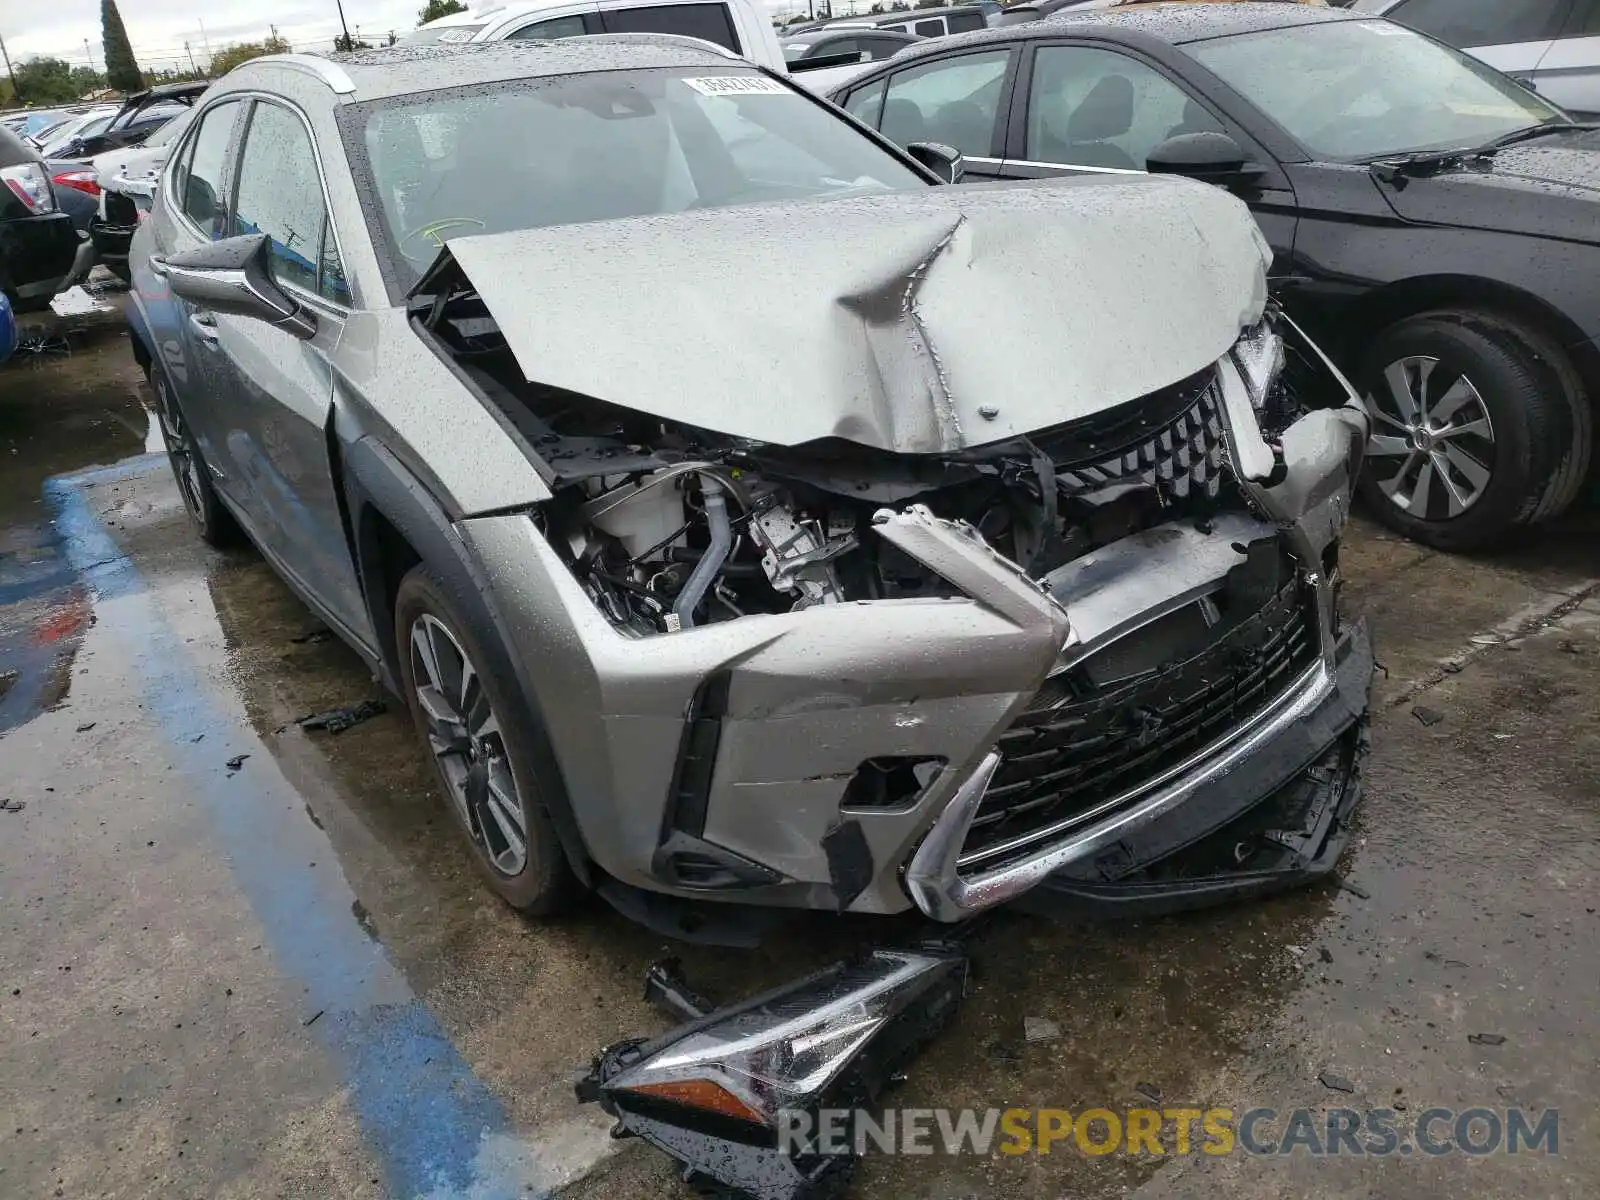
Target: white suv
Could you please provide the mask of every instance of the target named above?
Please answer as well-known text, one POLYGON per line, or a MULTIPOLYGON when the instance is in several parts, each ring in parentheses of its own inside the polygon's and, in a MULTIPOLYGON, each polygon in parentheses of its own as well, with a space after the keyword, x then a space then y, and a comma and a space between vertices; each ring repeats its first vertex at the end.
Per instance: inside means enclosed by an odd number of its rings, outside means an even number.
POLYGON ((1352 10, 1380 14, 1467 52, 1524 83, 1549 101, 1577 115, 1600 116, 1600 0, 1355 0, 1352 10))
POLYGON ((425 24, 399 40, 408 43, 449 42, 483 42, 510 39, 551 39, 611 33, 671 34, 698 38, 777 72, 796 75, 794 81, 821 95, 861 71, 867 63, 807 69, 804 64, 788 65, 765 8, 750 0, 520 0, 503 6, 453 14, 425 24))

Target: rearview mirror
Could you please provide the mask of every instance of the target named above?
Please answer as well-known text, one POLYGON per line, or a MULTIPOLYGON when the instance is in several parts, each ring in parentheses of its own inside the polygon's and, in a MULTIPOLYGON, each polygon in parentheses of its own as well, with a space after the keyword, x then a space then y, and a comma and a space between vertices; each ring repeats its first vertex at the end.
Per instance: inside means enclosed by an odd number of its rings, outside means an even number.
POLYGON ((308 339, 316 333, 316 317, 281 289, 273 277, 270 258, 270 238, 263 233, 232 237, 163 258, 151 256, 151 269, 166 279, 173 293, 200 307, 215 312, 255 318, 279 326, 299 338, 308 339))
POLYGON ((930 142, 914 142, 905 147, 906 152, 921 165, 933 172, 944 184, 955 184, 961 182, 965 169, 964 155, 958 150, 942 143, 930 142))
POLYGON ((1224 133, 1207 131, 1182 134, 1167 138, 1152 149, 1147 158, 1146 167, 1149 172, 1179 175, 1226 187, 1261 173, 1262 167, 1249 161, 1245 152, 1235 139, 1224 133))

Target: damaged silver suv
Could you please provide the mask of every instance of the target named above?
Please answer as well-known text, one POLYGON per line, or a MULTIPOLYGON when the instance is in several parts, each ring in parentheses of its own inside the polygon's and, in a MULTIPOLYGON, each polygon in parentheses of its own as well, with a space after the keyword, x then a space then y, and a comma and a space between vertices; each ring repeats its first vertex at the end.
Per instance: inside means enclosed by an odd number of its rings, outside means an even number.
POLYGON ((1170 178, 1119 176, 951 189, 959 156, 937 145, 904 151, 772 73, 683 38, 617 37, 255 59, 206 94, 132 246, 134 345, 151 379, 179 488, 202 537, 217 543, 240 531, 408 704, 457 816, 495 890, 518 908, 548 912, 584 885, 658 928, 732 936, 763 914, 807 908, 960 920, 1005 901, 1146 911, 1263 890, 1331 868, 1356 803, 1372 656, 1364 631, 1340 619, 1338 540, 1367 427, 1346 381, 1266 300, 1264 242, 1244 206, 1219 190, 1170 178))

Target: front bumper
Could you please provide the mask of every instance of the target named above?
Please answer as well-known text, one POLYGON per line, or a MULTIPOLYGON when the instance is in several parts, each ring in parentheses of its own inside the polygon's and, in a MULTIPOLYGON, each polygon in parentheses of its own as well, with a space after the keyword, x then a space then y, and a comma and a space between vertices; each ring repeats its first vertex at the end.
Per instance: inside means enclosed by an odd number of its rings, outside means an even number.
POLYGON ((1150 781, 1115 807, 1112 817, 989 871, 963 875, 959 869, 962 847, 998 756, 988 755, 922 843, 907 872, 907 885, 919 909, 940 921, 958 921, 995 905, 1028 896, 1029 907, 1142 910, 1193 906, 1289 885, 1330 869, 1343 842, 1347 819, 1359 798, 1359 757, 1346 751, 1347 733, 1360 727, 1368 707, 1374 660, 1366 628, 1359 624, 1342 630, 1331 671, 1322 660, 1307 669, 1267 710, 1171 772, 1165 780, 1150 781), (1151 869, 1276 798, 1324 760, 1327 779, 1319 785, 1305 848, 1293 860, 1269 871, 1253 870, 1247 860, 1234 870, 1200 878, 1184 873, 1151 880, 1151 869))
POLYGON ((1142 546, 1108 576, 1084 568, 1054 596, 951 525, 909 512, 884 522, 880 533, 954 583, 965 599, 869 601, 728 621, 661 637, 629 638, 612 628, 525 514, 465 518, 456 527, 480 567, 489 603, 557 761, 577 841, 603 883, 684 900, 889 914, 917 907, 938 920, 958 921, 1081 868, 1104 872, 1108 852, 1137 864, 1169 841, 1173 851, 1221 827, 1313 762, 1364 714, 1372 657, 1363 630, 1340 631, 1336 616, 1337 544, 1367 431, 1357 406, 1313 412, 1285 430, 1278 456, 1263 441, 1238 375, 1223 371, 1229 463, 1266 462, 1259 479, 1240 478, 1257 514, 1231 514, 1186 537, 1173 526, 1149 533, 1177 548, 1158 567, 1142 546), (1214 583, 1232 544, 1265 540, 1291 559, 1313 646, 1250 712, 1166 769, 1094 807, 1088 818, 999 865, 974 872, 961 866, 963 837, 995 767, 995 750, 1065 655, 1093 653, 1126 634, 1135 617, 1185 604, 1214 583), (865 804, 852 786, 869 764, 915 763, 926 772, 920 791, 865 804))

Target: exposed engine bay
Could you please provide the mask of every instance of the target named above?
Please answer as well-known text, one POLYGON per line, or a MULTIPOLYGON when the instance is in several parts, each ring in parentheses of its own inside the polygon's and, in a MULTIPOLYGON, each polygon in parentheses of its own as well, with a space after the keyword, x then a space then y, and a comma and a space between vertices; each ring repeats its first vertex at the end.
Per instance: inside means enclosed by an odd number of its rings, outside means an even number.
MULTIPOLYGON (((458 295, 428 314, 428 328, 546 464, 554 499, 541 510, 542 529, 612 625, 633 636, 649 636, 742 617, 853 601, 953 595, 950 584, 872 532, 874 513, 915 503, 973 527, 989 545, 1037 579, 1093 550, 1163 522, 1247 508, 1228 466, 1214 368, 1089 419, 944 455, 900 455, 837 438, 786 448, 679 424, 525 380, 498 329, 474 295, 458 295)), ((1259 388, 1258 416, 1268 437, 1318 399, 1301 393, 1324 376, 1316 370, 1285 370, 1285 344, 1269 317, 1234 350, 1242 375, 1259 388)))

